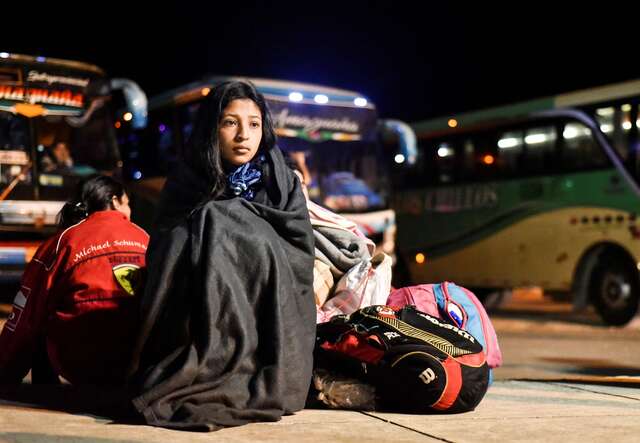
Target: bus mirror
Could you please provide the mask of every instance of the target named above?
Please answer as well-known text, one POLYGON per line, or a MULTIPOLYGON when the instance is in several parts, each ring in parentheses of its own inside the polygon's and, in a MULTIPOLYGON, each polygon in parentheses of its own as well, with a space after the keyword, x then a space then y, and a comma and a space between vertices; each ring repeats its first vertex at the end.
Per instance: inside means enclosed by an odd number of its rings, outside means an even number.
POLYGON ((409 165, 415 164, 417 157, 417 141, 415 133, 409 125, 399 120, 386 119, 382 120, 384 132, 392 134, 397 137, 399 145, 399 153, 402 157, 402 163, 409 165))
POLYGON ((127 111, 132 114, 131 124, 133 128, 140 129, 146 127, 147 121, 147 97, 143 90, 132 80, 121 78, 115 78, 111 80, 111 89, 122 89, 127 105, 127 111))
POLYGON ((91 118, 96 110, 100 109, 104 104, 106 100, 104 97, 99 97, 94 99, 93 99, 91 103, 88 108, 82 116, 78 117, 66 117, 65 120, 72 126, 78 128, 84 126, 91 118))

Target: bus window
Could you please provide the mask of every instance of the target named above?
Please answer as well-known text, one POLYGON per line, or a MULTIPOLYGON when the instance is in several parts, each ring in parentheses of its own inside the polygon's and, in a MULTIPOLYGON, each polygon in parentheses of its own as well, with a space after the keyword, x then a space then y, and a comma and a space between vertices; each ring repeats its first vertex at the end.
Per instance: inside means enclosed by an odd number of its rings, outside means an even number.
POLYGON ((620 105, 597 108, 595 112, 595 118, 602 131, 608 138, 620 157, 625 161, 629 158, 628 145, 629 132, 632 127, 630 118, 631 110, 631 105, 628 103, 620 105))
POLYGON ((456 177, 456 151, 452 142, 442 142, 436 146, 436 155, 435 160, 437 169, 436 176, 437 183, 446 185, 452 183, 456 177))
POLYGON ((489 133, 482 133, 476 134, 473 138, 473 144, 475 153, 474 157, 475 163, 473 174, 470 178, 474 181, 492 181, 499 178, 499 154, 497 144, 497 135, 494 131, 489 133))
POLYGON ((524 131, 509 131, 499 135, 497 144, 498 148, 499 167, 505 177, 514 177, 519 176, 524 149, 524 131))
POLYGON ((27 118, 6 112, 0 112, 0 149, 5 150, 23 150, 21 151, 27 150, 29 133, 27 118))
POLYGON ((160 163, 158 166, 160 170, 164 172, 166 166, 175 156, 177 150, 176 147, 174 132, 172 126, 168 124, 160 122, 157 128, 157 137, 158 135, 157 144, 158 150, 157 155, 160 163))
POLYGON ((615 107, 603 107, 596 109, 596 120, 599 125, 601 130, 606 134, 611 134, 614 130, 614 121, 615 107))
POLYGON ((534 175, 547 174, 553 170, 555 157, 556 131, 553 126, 546 126, 528 129, 525 134, 524 141, 525 148, 523 162, 523 172, 528 175, 534 175))
MULTIPOLYGON (((37 139, 39 157, 38 161, 41 172, 68 175, 85 175, 101 171, 110 171, 118 166, 119 155, 109 113, 105 108, 96 111, 87 119, 80 122, 59 116, 47 116, 34 120, 37 139)), ((49 184, 44 180, 43 187, 49 184)))
POLYGON ((309 151, 295 151, 294 158, 304 156, 304 166, 307 170, 310 180, 308 184, 309 194, 312 200, 332 210, 347 213, 361 213, 384 208, 387 203, 388 195, 388 179, 385 171, 379 168, 372 169, 371 167, 378 157, 377 146, 373 144, 363 143, 325 142, 313 146, 309 151))
POLYGON ((20 184, 29 184, 31 180, 30 168, 28 167, 29 161, 28 143, 29 137, 28 121, 25 117, 4 112, 0 112, 0 184, 7 185, 20 178, 20 184))
POLYGON ((64 200, 82 177, 98 172, 109 173, 121 166, 120 157, 109 109, 105 106, 95 109, 79 118, 51 115, 35 118, 32 121, 35 136, 36 154, 34 169, 37 165, 40 198, 46 200, 64 200))
POLYGON ((464 180, 468 180, 474 176, 476 168, 475 150, 473 140, 470 138, 466 138, 463 143, 462 154, 462 158, 461 173, 464 178, 464 180))
POLYGON ((188 143, 190 137, 193 130, 193 125, 196 119, 197 113, 200 107, 200 102, 193 102, 195 103, 190 103, 178 109, 178 117, 180 129, 180 135, 183 147, 188 143))
POLYGON ((632 108, 631 104, 627 103, 621 106, 621 124, 622 130, 625 134, 629 132, 632 128, 631 117, 631 112, 632 108))
POLYGON ((149 123, 145 129, 134 135, 140 139, 134 148, 130 151, 129 156, 130 165, 128 165, 129 172, 135 179, 162 176, 167 175, 169 164, 176 158, 177 149, 175 139, 174 122, 172 110, 161 109, 149 115, 149 123))
POLYGON ((571 122, 564 125, 562 136, 563 143, 561 144, 560 157, 560 163, 563 171, 567 171, 586 170, 607 167, 608 163, 607 157, 595 140, 590 129, 581 123, 575 122, 571 122))

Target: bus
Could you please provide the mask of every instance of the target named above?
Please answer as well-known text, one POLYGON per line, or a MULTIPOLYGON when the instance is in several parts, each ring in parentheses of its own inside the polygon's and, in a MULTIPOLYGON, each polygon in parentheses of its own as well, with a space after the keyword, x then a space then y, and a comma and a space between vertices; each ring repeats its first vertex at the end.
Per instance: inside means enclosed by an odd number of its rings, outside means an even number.
POLYGON ((400 155, 409 163, 415 156, 415 136, 408 125, 396 120, 379 120, 375 105, 363 95, 353 91, 310 84, 270 79, 213 76, 163 93, 149 99, 149 124, 145 131, 128 133, 127 138, 137 140, 129 145, 125 166, 127 175, 134 181, 134 219, 143 226, 150 228, 154 206, 168 171, 189 138, 200 102, 220 83, 231 80, 249 80, 264 95, 273 116, 279 147, 290 155, 302 171, 312 200, 350 219, 387 254, 393 256, 395 247, 395 214, 389 207, 389 178, 387 165, 390 158, 400 155))
POLYGON ((95 172, 118 175, 122 164, 116 141, 116 125, 143 127, 146 120, 146 97, 138 85, 127 79, 108 78, 99 67, 84 62, 0 52, 0 278, 18 278, 41 242, 56 231, 56 215, 82 177, 95 172), (122 104, 122 109, 111 101, 114 91, 122 104))
POLYGON ((418 138, 417 159, 413 167, 392 172, 394 188, 398 190, 391 205, 397 213, 399 271, 406 280, 421 281, 451 280, 474 289, 481 295, 505 288, 536 286, 553 296, 570 297, 576 310, 592 304, 606 324, 625 325, 637 313, 640 295, 640 225, 638 219, 640 208, 639 128, 640 80, 636 80, 412 124, 418 138))

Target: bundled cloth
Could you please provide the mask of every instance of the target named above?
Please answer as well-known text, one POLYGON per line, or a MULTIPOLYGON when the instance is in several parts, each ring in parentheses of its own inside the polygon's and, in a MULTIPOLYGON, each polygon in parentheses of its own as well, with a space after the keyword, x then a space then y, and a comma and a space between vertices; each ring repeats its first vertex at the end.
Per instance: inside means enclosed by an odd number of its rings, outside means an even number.
POLYGON ((326 264, 317 257, 314 261, 313 288, 316 306, 319 307, 323 305, 327 300, 330 294, 333 290, 334 283, 334 279, 329 265, 326 264))
POLYGON ((376 245, 362 233, 354 222, 347 219, 326 209, 310 200, 307 200, 307 206, 311 222, 314 228, 325 226, 331 228, 341 229, 345 231, 350 232, 361 239, 365 241, 369 250, 372 255, 376 245))
POLYGON ((360 232, 354 223, 339 215, 325 209, 308 200, 307 204, 314 233, 315 244, 314 291, 317 308, 316 323, 327 322, 333 315, 353 313, 360 308, 376 304, 384 304, 389 294, 391 286, 391 271, 392 259, 382 252, 372 257, 376 245, 360 232))
POLYGON ((192 211, 184 221, 175 224, 186 212, 195 192, 203 191, 193 173, 184 164, 168 182, 159 219, 160 235, 153 236, 148 261, 149 276, 142 304, 141 331, 136 344, 141 356, 131 385, 135 392, 133 404, 148 424, 182 429, 211 430, 258 421, 277 421, 281 416, 303 408, 311 379, 313 346, 315 335, 313 288, 313 234, 302 190, 292 171, 286 167, 281 152, 276 148, 266 154, 265 175, 271 179, 262 191, 257 191, 252 202, 240 197, 211 201, 192 211))
POLYGON ((370 258, 371 254, 368 243, 370 240, 361 238, 350 232, 339 228, 323 226, 314 226, 315 250, 316 258, 328 266, 334 278, 339 278, 362 261, 370 258))

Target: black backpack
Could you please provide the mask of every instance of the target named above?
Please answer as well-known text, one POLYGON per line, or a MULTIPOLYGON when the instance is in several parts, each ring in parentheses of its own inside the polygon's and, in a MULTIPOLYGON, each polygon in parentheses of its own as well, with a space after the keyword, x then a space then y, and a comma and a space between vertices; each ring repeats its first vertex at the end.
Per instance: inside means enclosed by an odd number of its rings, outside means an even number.
POLYGON ((369 306, 349 315, 334 316, 329 322, 318 325, 315 355, 315 368, 358 378, 375 387, 377 399, 375 408, 410 413, 441 412, 462 412, 473 410, 483 398, 489 386, 489 370, 482 346, 478 340, 466 331, 422 312, 409 305, 402 308, 383 306, 369 306))

